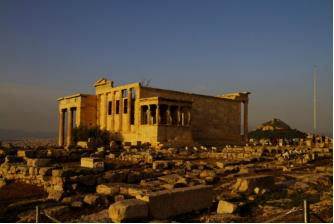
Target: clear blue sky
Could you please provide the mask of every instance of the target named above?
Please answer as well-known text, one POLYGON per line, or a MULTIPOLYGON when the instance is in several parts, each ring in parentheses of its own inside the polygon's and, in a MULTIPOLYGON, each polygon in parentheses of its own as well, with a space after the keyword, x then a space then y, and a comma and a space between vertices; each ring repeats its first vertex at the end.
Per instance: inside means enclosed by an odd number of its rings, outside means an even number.
POLYGON ((37 131, 58 131, 58 115, 56 98, 76 93, 94 93, 94 88, 90 85, 103 76, 114 81, 116 85, 135 82, 151 78, 151 86, 211 95, 243 91, 250 91, 249 123, 251 129, 263 122, 275 117, 287 122, 291 127, 306 131, 313 131, 313 65, 318 64, 318 122, 319 132, 332 135, 333 111, 333 24, 332 0, 266 0, 172 1, 134 1, 78 1, 32 1, 0 0, 0 129, 17 129, 37 131))

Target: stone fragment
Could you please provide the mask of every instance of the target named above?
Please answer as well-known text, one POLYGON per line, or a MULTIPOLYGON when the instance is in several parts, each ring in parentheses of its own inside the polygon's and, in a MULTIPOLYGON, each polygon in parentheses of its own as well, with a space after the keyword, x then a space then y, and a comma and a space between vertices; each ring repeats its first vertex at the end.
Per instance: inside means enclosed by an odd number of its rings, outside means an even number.
POLYGON ((116 185, 111 183, 107 183, 105 184, 101 184, 96 187, 96 192, 99 194, 110 195, 114 195, 118 193, 119 193, 120 188, 119 185, 116 185))
POLYGON ((111 205, 110 206, 108 212, 109 212, 109 216, 112 220, 114 222, 119 222, 127 220, 131 220, 141 218, 146 218, 148 215, 148 207, 147 202, 141 201, 143 200, 131 199, 127 199, 129 200, 125 200, 119 201, 111 205))
POLYGON ((275 185, 274 177, 269 175, 257 175, 259 176, 254 176, 248 177, 238 178, 236 183, 233 187, 234 190, 245 193, 252 193, 256 187, 263 189, 270 189, 270 190, 274 189, 275 185))
POLYGON ((64 197, 61 202, 63 203, 67 203, 68 204, 73 202, 73 197, 64 197))
POLYGON ((204 185, 199 185, 197 186, 190 187, 171 189, 173 190, 166 190, 154 192, 149 193, 145 195, 137 195, 136 198, 144 201, 148 202, 149 208, 149 215, 155 219, 165 219, 169 217, 189 212, 211 207, 213 197, 212 186, 204 185))
POLYGON ((83 200, 84 202, 90 205, 96 205, 99 201, 102 198, 99 195, 95 194, 89 194, 85 195, 85 196, 83 200))
POLYGON ((81 201, 73 201, 71 204, 72 207, 77 208, 82 208, 83 206, 83 202, 81 201))
POLYGON ((124 200, 124 195, 118 194, 120 195, 115 195, 114 198, 115 203, 116 202, 124 200))
POLYGON ((222 169, 223 167, 224 169, 224 163, 222 162, 216 162, 216 165, 217 167, 222 169))
POLYGON ((99 158, 92 158, 88 157, 84 157, 82 158, 81 159, 81 167, 94 168, 99 168, 103 169, 104 167, 104 162, 99 158))
POLYGON ((49 159, 43 159, 37 158, 39 159, 35 158, 37 159, 26 159, 27 163, 27 166, 30 167, 42 167, 49 166, 51 164, 51 160, 49 159))
POLYGON ((97 148, 97 151, 100 152, 104 152, 105 151, 105 147, 102 146, 102 147, 97 148))
POLYGON ((49 215, 53 217, 57 217, 63 215, 65 213, 69 212, 70 210, 69 206, 59 205, 61 206, 51 207, 53 208, 48 208, 44 210, 43 211, 49 215))
POLYGON ((243 168, 240 168, 238 173, 241 174, 246 174, 250 173, 250 168, 245 167, 241 167, 243 168))
POLYGON ((88 147, 88 142, 86 141, 79 141, 77 142, 77 146, 78 146, 82 148, 87 149, 88 147))
POLYGON ((236 203, 228 202, 229 201, 220 200, 218 204, 217 213, 220 214, 230 214, 234 213, 237 209, 237 207, 238 207, 236 203))
POLYGON ((115 159, 116 157, 116 155, 112 153, 111 153, 107 155, 106 158, 111 159, 115 159))
POLYGON ((57 190, 51 189, 53 190, 49 191, 48 198, 51 199, 55 199, 53 200, 59 201, 62 197, 64 193, 64 191, 62 190, 57 190))
POLYGON ((158 179, 170 184, 174 185, 174 184, 178 183, 186 185, 187 184, 187 180, 181 176, 177 174, 169 174, 171 175, 166 175, 158 177, 158 179))
POLYGON ((51 176, 52 174, 52 168, 50 167, 43 167, 39 169, 39 175, 44 176, 51 176))
POLYGON ((35 154, 33 150, 18 150, 17 152, 17 156, 20 157, 26 157, 30 158, 34 157, 35 154))
POLYGON ((170 165, 170 162, 165 160, 156 160, 158 161, 154 161, 152 165, 152 168, 155 169, 168 169, 170 165))
POLYGON ((210 170, 204 170, 200 173, 200 177, 203 178, 211 177, 214 178, 216 177, 216 173, 214 171, 210 170))

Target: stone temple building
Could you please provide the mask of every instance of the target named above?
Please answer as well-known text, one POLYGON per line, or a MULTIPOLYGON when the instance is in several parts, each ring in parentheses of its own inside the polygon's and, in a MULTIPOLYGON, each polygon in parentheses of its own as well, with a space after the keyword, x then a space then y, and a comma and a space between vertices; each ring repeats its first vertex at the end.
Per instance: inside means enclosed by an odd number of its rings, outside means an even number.
POLYGON ((135 83, 121 86, 114 86, 112 81, 107 81, 104 77, 95 83, 96 95, 80 94, 58 98, 59 104, 59 145, 64 145, 64 135, 65 115, 67 112, 67 132, 66 145, 72 144, 71 133, 73 126, 84 125, 88 127, 98 125, 116 136, 118 141, 130 142, 134 144, 148 142, 153 145, 157 145, 161 143, 167 145, 184 145, 199 144, 208 145, 239 144, 248 140, 248 98, 249 92, 220 95, 216 97, 155 88, 143 86, 139 83, 135 83), (242 103, 244 107, 243 112, 243 131, 244 139, 241 139, 242 103))

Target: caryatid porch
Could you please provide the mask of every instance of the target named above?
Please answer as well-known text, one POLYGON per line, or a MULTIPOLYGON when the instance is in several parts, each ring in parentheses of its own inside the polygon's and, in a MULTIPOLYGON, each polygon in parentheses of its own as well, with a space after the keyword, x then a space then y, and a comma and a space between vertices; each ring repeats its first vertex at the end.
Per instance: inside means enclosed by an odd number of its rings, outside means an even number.
POLYGON ((173 99, 171 99, 160 97, 141 98, 139 102, 140 110, 140 121, 141 129, 144 130, 149 127, 150 131, 152 127, 157 127, 152 130, 156 130, 158 142, 172 141, 172 139, 178 138, 182 139, 182 141, 190 143, 193 141, 191 135, 192 104, 192 101, 188 101, 173 99))

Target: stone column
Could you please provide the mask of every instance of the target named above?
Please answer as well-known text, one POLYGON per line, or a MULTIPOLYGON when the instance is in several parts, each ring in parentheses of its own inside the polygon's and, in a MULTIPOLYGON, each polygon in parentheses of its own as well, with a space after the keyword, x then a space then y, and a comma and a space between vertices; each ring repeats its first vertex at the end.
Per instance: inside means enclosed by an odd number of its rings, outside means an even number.
POLYGON ((178 106, 177 113, 177 125, 180 126, 181 124, 181 106, 178 106))
POLYGON ((104 100, 103 105, 104 103, 103 107, 104 105, 104 112, 103 117, 104 115, 103 119, 104 123, 104 129, 107 130, 107 123, 108 107, 108 95, 106 92, 104 95, 104 100))
POLYGON ((76 110, 76 117, 75 126, 78 127, 80 126, 81 122, 81 107, 77 107, 76 110))
POLYGON ((146 114, 147 124, 151 125, 151 112, 150 105, 148 105, 148 110, 147 108, 146 114))
POLYGON ((58 144, 59 146, 63 146, 64 144, 64 115, 65 115, 63 110, 60 110, 59 113, 59 139, 58 144))
POLYGON ((68 111, 68 115, 67 130, 67 146, 70 146, 72 143, 72 135, 71 137, 72 130, 73 116, 73 112, 71 108, 68 108, 67 111, 68 111))
POLYGON ((123 104, 124 106, 124 99, 122 98, 122 94, 120 90, 120 94, 119 107, 119 130, 122 131, 123 127, 122 120, 123 122, 123 116, 124 108, 123 104))
POLYGON ((97 96, 97 124, 99 127, 101 122, 100 121, 101 103, 99 102, 101 102, 100 98, 101 100, 101 96, 99 93, 97 96))
POLYGON ((131 114, 132 110, 131 106, 132 102, 132 90, 130 87, 128 90, 128 107, 127 105, 128 109, 128 131, 131 131, 131 114))
POLYGON ((184 126, 185 126, 185 115, 184 111, 181 111, 181 125, 184 126))
POLYGON ((187 116, 188 122, 187 120, 187 125, 190 126, 191 124, 191 108, 188 108, 187 114, 188 112, 187 116))
POLYGON ((166 120, 167 118, 167 125, 171 125, 172 123, 171 112, 171 108, 169 104, 167 107, 166 114, 167 112, 166 120))
POLYGON ((112 109, 111 114, 112 112, 111 121, 111 130, 114 131, 115 129, 115 114, 116 108, 115 95, 115 91, 113 91, 112 94, 112 109))
POLYGON ((159 104, 157 104, 156 107, 156 124, 159 125, 160 121, 160 111, 159 104))
POLYGON ((248 141, 248 101, 245 101, 244 104, 244 139, 247 144, 248 141))

